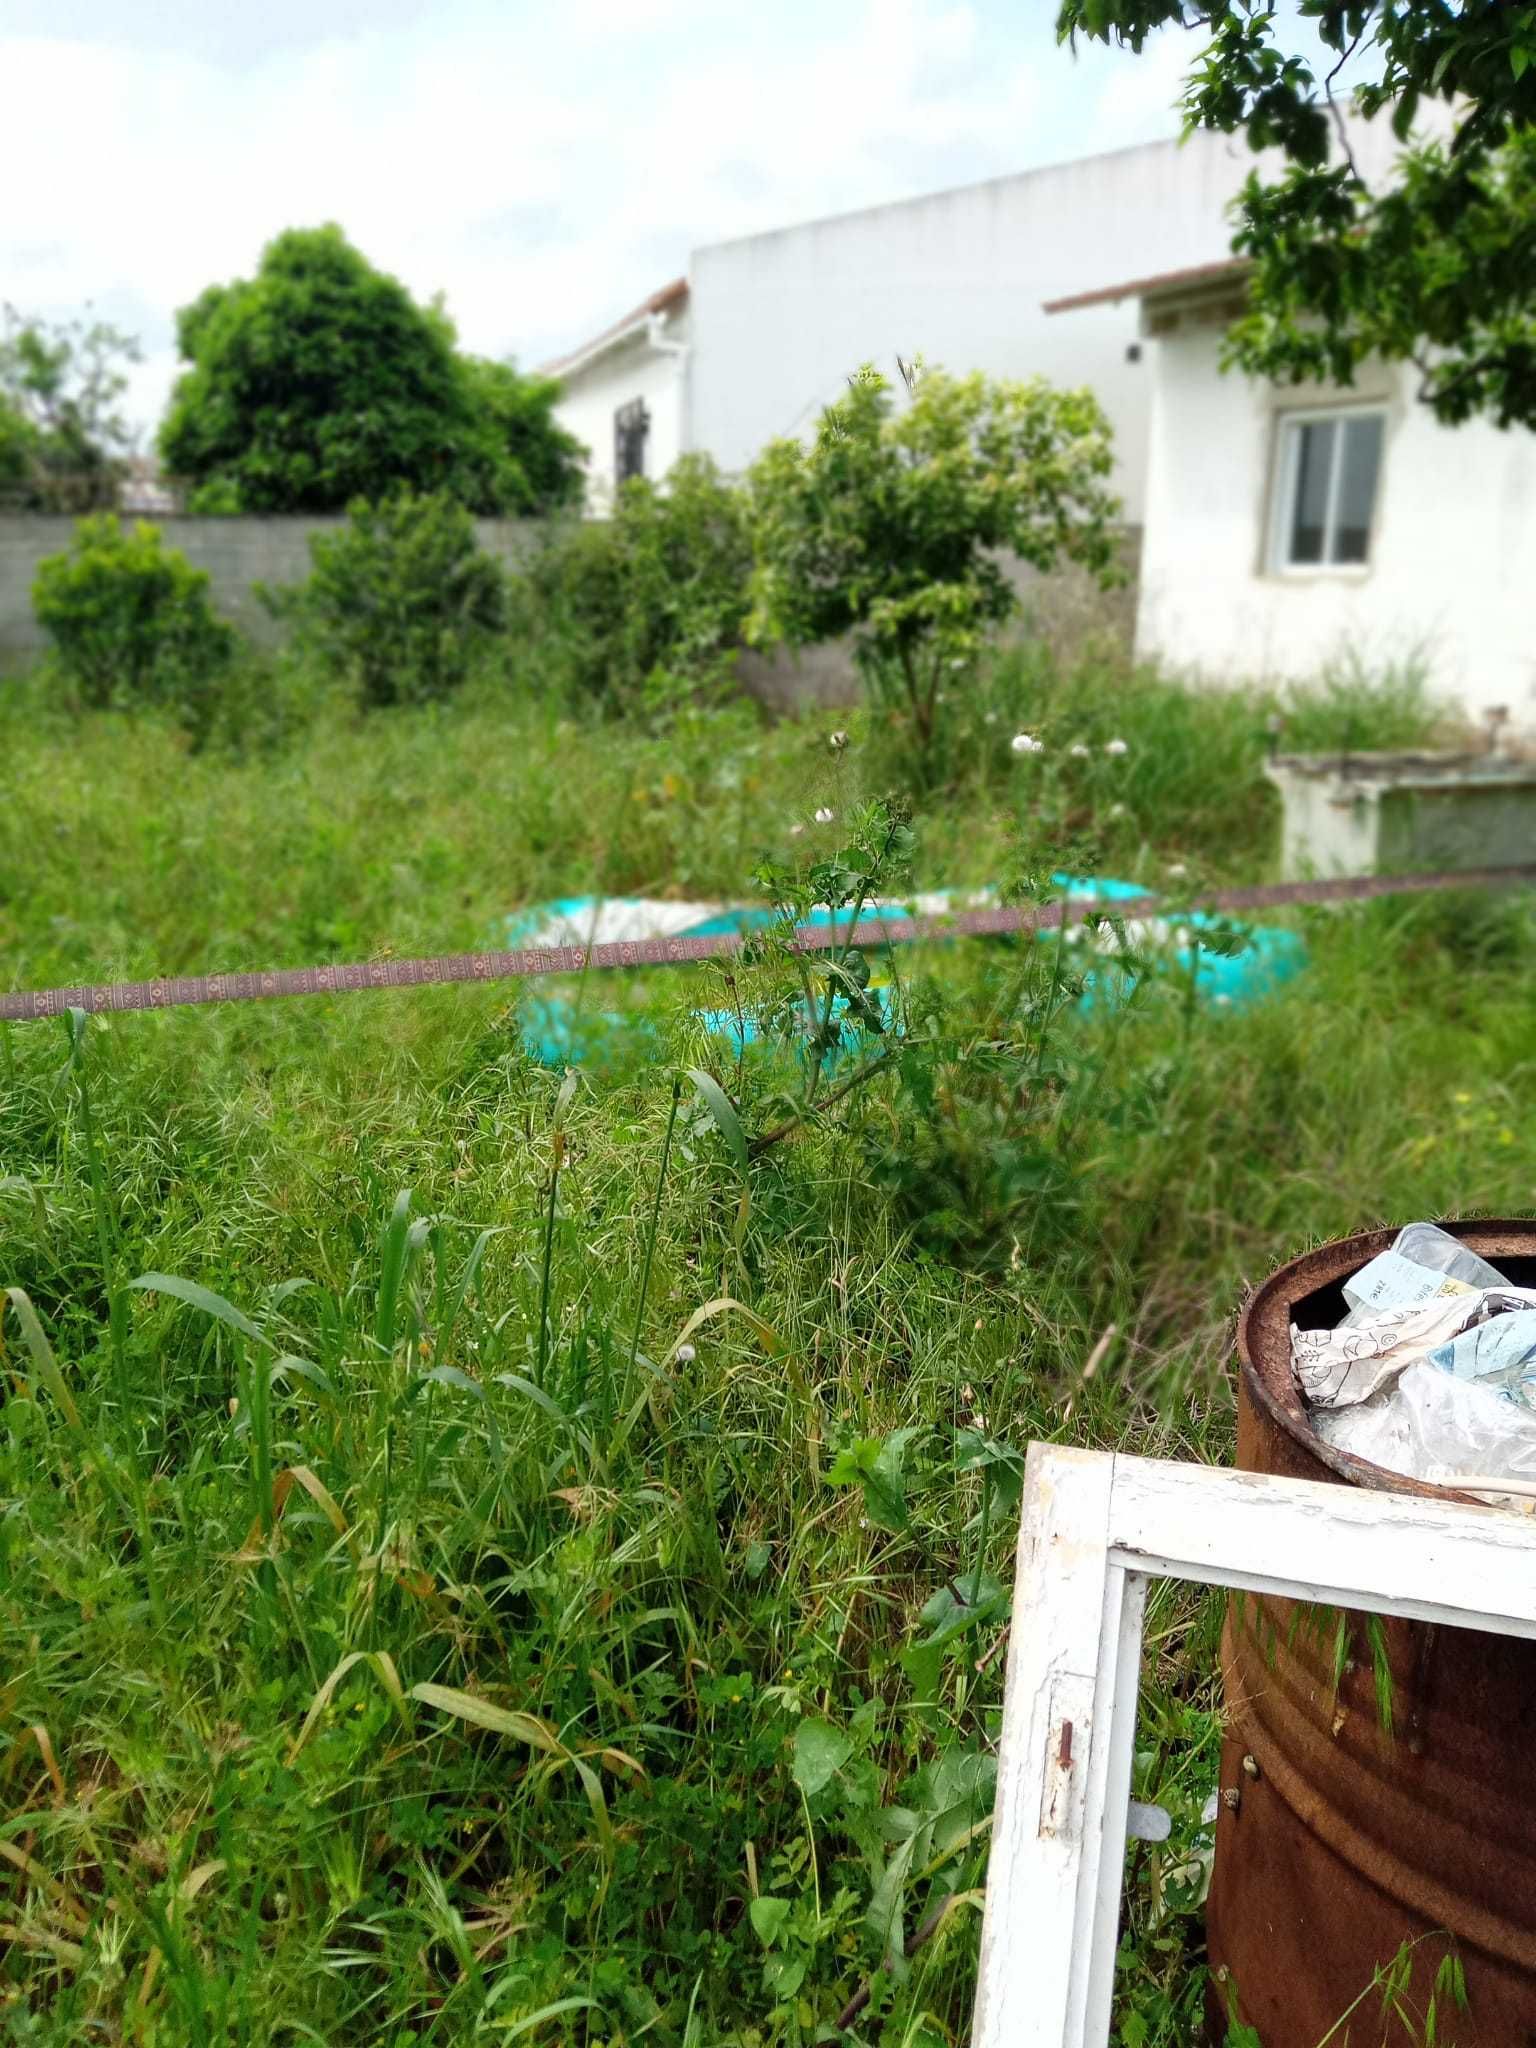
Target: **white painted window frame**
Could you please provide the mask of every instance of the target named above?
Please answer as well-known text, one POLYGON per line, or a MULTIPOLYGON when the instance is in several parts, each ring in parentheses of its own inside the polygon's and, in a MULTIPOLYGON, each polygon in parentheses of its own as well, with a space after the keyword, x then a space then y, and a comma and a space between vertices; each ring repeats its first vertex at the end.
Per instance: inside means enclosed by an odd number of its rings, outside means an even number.
POLYGON ((1525 1518, 1457 1504, 1258 1474, 1034 1444, 1028 1455, 972 2048, 1105 2048, 1109 2037, 1145 1603, 1150 1579, 1169 1578, 1536 1640, 1536 1535, 1525 1518))
POLYGON ((1329 577, 1358 578, 1370 573, 1386 454, 1387 408, 1380 404, 1355 405, 1283 410, 1276 414, 1276 446, 1266 554, 1271 572, 1287 578, 1329 577), (1343 460, 1343 436, 1334 438, 1324 522, 1324 559, 1316 563, 1296 563, 1289 558, 1301 440, 1300 429, 1314 423, 1345 423, 1364 418, 1380 418, 1383 426, 1382 458, 1372 505, 1366 560, 1359 563, 1336 563, 1325 559, 1335 533, 1343 460))

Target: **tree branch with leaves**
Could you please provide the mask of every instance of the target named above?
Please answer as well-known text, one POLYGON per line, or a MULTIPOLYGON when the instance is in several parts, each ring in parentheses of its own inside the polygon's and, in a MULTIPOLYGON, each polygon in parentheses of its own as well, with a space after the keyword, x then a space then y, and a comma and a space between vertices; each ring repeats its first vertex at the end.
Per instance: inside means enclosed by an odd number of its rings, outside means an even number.
POLYGON ((1208 37, 1189 75, 1183 103, 1187 128, 1244 133, 1254 150, 1278 149, 1288 162, 1279 179, 1249 178, 1236 209, 1235 252, 1253 261, 1248 311, 1230 332, 1227 360, 1248 373, 1286 383, 1325 381, 1348 387, 1370 359, 1412 363, 1420 373, 1419 394, 1445 425, 1485 416, 1501 426, 1536 426, 1536 13, 1536 6, 1486 0, 1301 0, 1283 13, 1267 0, 1063 0, 1057 26, 1064 41, 1082 36, 1141 52, 1152 33, 1175 25, 1208 37), (1387 117, 1400 147, 1388 179, 1372 184, 1361 172, 1345 115, 1346 105, 1366 121, 1387 117), (1417 135, 1420 114, 1438 103, 1448 138, 1417 135), (1324 55, 1319 62, 1299 32, 1304 26, 1324 55), (1350 91, 1340 83, 1347 69, 1360 75, 1350 91))

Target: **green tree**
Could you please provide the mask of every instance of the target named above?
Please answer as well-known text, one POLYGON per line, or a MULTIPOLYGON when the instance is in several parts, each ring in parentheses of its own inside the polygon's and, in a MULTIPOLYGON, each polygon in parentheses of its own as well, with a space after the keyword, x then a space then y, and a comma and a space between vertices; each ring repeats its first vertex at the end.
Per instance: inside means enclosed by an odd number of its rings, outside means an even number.
POLYGON ((480 654, 506 622, 506 583, 499 566, 479 547, 471 515, 448 498, 397 493, 376 506, 360 500, 351 507, 348 525, 336 533, 316 535, 309 544, 314 568, 307 584, 276 601, 278 610, 295 614, 302 639, 352 680, 362 709, 443 699, 463 684, 480 654))
POLYGON ((556 385, 459 354, 453 327, 439 305, 419 306, 399 281, 373 268, 335 226, 287 231, 266 247, 254 278, 211 287, 178 315, 178 347, 191 366, 178 380, 160 435, 161 455, 171 472, 199 486, 203 501, 260 513, 337 511, 359 498, 377 500, 399 490, 443 493, 481 515, 532 513, 564 501, 580 486, 575 446, 551 420, 556 385))
POLYGON ((1246 133, 1250 146, 1282 150, 1289 166, 1274 183, 1252 175, 1238 203, 1234 249, 1253 260, 1250 308, 1229 336, 1229 360, 1250 373, 1282 381, 1325 380, 1347 386, 1368 358, 1412 362, 1420 373, 1419 394, 1447 425, 1486 415, 1503 427, 1536 419, 1536 6, 1497 0, 1301 0, 1285 11, 1251 0, 1063 0, 1057 22, 1063 39, 1080 34, 1140 51, 1152 32, 1170 23, 1208 33, 1209 40, 1190 74, 1184 102, 1187 126, 1246 133), (1363 176, 1343 118, 1346 102, 1367 119, 1387 115, 1401 148, 1389 178, 1372 181, 1363 176), (1413 140, 1419 112, 1433 101, 1445 104, 1450 139, 1413 140), (1340 83, 1346 67, 1365 79, 1350 91, 1340 83), (1325 54, 1321 65, 1308 53, 1303 28, 1325 54))
POLYGON ((679 458, 660 486, 645 477, 631 478, 617 490, 609 519, 563 523, 529 564, 528 579, 542 611, 543 642, 564 656, 576 686, 618 712, 668 711, 729 682, 747 614, 753 557, 747 502, 744 492, 724 481, 710 457, 693 453, 679 458))
POLYGON ((848 397, 825 410, 811 445, 785 439, 768 445, 750 473, 756 548, 748 638, 804 645, 852 632, 859 666, 873 692, 904 705, 922 750, 933 738, 940 684, 951 667, 968 668, 993 630, 1019 606, 1003 560, 1010 554, 1044 571, 1070 559, 1107 582, 1116 569, 1110 428, 1091 392, 1057 390, 1043 380, 993 382, 978 373, 960 379, 929 370, 909 377, 910 403, 896 410, 890 383, 867 365, 850 382, 848 397))
POLYGON ((515 509, 546 513, 580 505, 585 493, 584 447, 554 421, 553 410, 562 390, 557 379, 520 372, 510 363, 475 357, 462 359, 484 439, 488 474, 509 458, 519 471, 524 502, 515 509))
POLYGON ((141 358, 136 341, 106 323, 49 323, 22 315, 7 304, 0 325, 0 490, 22 509, 47 512, 96 510, 113 505, 133 442, 133 434, 119 407, 128 384, 124 366, 141 358))

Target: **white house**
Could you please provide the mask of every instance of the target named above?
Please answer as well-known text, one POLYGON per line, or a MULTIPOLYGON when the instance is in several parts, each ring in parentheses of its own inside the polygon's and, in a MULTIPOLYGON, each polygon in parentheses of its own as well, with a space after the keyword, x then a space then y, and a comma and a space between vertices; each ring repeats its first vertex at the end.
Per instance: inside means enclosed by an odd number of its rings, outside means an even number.
POLYGON ((1413 366, 1380 365, 1361 372, 1354 388, 1276 386, 1219 368, 1224 330, 1244 305, 1244 264, 1229 262, 1139 278, 1051 302, 1051 313, 1095 312, 1121 302, 1138 302, 1152 396, 1137 632, 1137 652, 1213 678, 1308 678, 1342 655, 1354 654, 1372 672, 1396 663, 1421 663, 1433 692, 1453 698, 1474 716, 1503 705, 1516 727, 1536 724, 1536 436, 1479 422, 1443 428, 1417 396, 1413 366))
POLYGON ((638 457, 643 473, 659 477, 684 450, 705 450, 730 474, 743 470, 771 437, 804 431, 862 362, 873 361, 893 375, 897 353, 960 373, 980 369, 994 376, 1034 376, 1094 387, 1115 428, 1120 488, 1132 523, 1141 516, 1149 394, 1133 310, 1108 304, 1069 325, 1044 316, 1042 299, 1105 280, 1220 258, 1228 246, 1227 208, 1254 162, 1242 141, 1205 134, 1134 148, 700 248, 691 255, 690 276, 666 286, 608 330, 545 368, 566 384, 556 415, 589 448, 594 510, 632 466, 619 452, 644 427, 638 457))
MULTIPOLYGON (((700 449, 737 474, 773 436, 804 432, 858 364, 919 355, 948 369, 1091 385, 1113 424, 1126 519, 1144 529, 1138 624, 1139 649, 1213 678, 1310 676, 1344 652, 1375 668, 1421 660, 1433 686, 1474 712, 1506 704, 1515 724, 1536 725, 1536 631, 1528 623, 1536 580, 1536 438, 1479 424, 1443 430, 1413 395, 1414 373, 1381 367, 1350 392, 1271 389, 1218 371, 1222 331, 1243 302, 1242 270, 1230 260, 1230 204, 1257 162, 1242 140, 1204 132, 697 249, 689 271, 551 369, 566 381, 558 416, 591 448, 593 510, 627 473, 661 477, 680 453, 700 449)), ((1351 123, 1351 147, 1366 176, 1380 176, 1398 147, 1387 123, 1351 123)))
POLYGON ((692 313, 697 344, 689 380, 689 445, 707 449, 729 473, 743 468, 770 437, 803 432, 861 362, 872 361, 892 375, 898 352, 960 374, 979 369, 997 377, 1044 376, 1059 384, 1092 386, 1115 430, 1118 487, 1132 524, 1142 517, 1149 396, 1134 310, 1107 302, 1069 323, 1046 317, 1042 300, 1128 277, 1220 259, 1230 244, 1227 209, 1255 162, 1242 139, 1204 134, 1139 146, 698 249, 691 259, 692 313))
POLYGON ((633 476, 662 477, 691 442, 687 426, 691 319, 689 281, 679 277, 652 294, 632 312, 572 352, 543 366, 545 373, 560 378, 564 390, 555 411, 558 421, 588 448, 589 509, 603 512, 616 486, 633 476))

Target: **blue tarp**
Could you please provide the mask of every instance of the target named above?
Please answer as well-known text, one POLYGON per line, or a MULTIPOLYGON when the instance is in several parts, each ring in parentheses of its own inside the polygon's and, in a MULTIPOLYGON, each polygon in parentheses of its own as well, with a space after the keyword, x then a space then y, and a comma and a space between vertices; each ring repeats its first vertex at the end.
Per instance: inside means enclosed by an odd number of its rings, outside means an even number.
MULTIPOLYGON (((1192 912, 1154 920, 1141 913, 1136 924, 1155 922, 1175 937, 1174 972, 1188 975, 1193 967, 1195 996, 1204 1005, 1235 1010, 1268 997, 1306 966, 1307 951, 1300 935, 1278 927, 1244 927, 1247 944, 1239 953, 1212 953, 1197 945, 1201 929, 1232 930, 1231 921, 1192 912)), ((558 925, 591 934, 601 912, 607 931, 626 926, 625 936, 648 936, 647 918, 665 918, 663 929, 676 936, 715 936, 769 928, 778 922, 777 913, 762 906, 723 906, 679 927, 671 907, 632 900, 565 898, 508 917, 504 944, 552 943, 548 936, 558 925)), ((655 1025, 643 1014, 592 1010, 564 995, 531 993, 524 998, 521 1013, 523 1040, 531 1055, 544 1064, 557 1067, 655 1042, 655 1025)), ((1107 953, 1085 975, 1084 1008, 1123 1001, 1135 973, 1107 953)), ((1055 875, 1052 881, 1067 894, 1101 900, 1107 908, 1148 896, 1145 886, 1112 879, 1055 875)), ((739 1046, 758 1042, 762 1034, 753 1017, 713 1008, 698 1015, 704 1029, 739 1046)), ((858 919, 859 927, 877 927, 897 906, 869 906, 858 919)), ((847 916, 820 909, 804 921, 812 926, 847 925, 847 916)), ((1069 942, 1075 952, 1084 945, 1101 952, 1100 943, 1077 927, 1069 942)), ((890 993, 876 984, 870 991, 890 1019, 890 993)), ((1044 932, 1040 943, 1058 943, 1055 932, 1044 932)), ((851 1027, 847 1035, 850 1050, 856 1039, 851 1027)))

